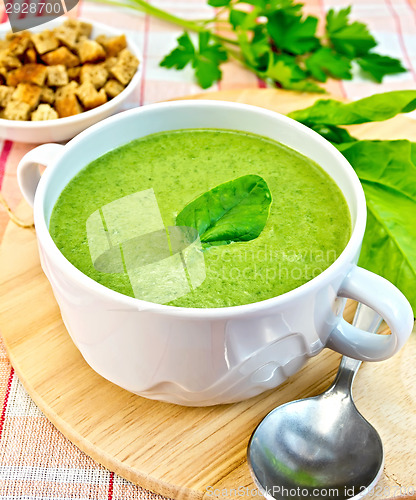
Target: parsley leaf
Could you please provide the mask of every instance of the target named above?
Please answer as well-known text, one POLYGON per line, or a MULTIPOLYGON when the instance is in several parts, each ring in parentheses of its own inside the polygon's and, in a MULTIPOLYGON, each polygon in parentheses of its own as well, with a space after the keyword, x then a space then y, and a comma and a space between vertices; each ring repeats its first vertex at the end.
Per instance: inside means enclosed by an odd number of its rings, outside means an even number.
POLYGON ((247 3, 262 8, 262 15, 267 15, 278 10, 283 10, 287 13, 295 15, 300 14, 303 6, 304 5, 300 3, 296 3, 292 0, 241 0, 242 3, 247 3))
POLYGON ((231 0, 208 0, 207 4, 213 7, 222 7, 227 6, 230 4, 231 0))
POLYGON ((285 67, 290 69, 290 80, 297 81, 304 80, 307 76, 306 72, 300 68, 300 67, 297 63, 296 57, 285 54, 278 54, 272 53, 272 63, 270 67, 269 71, 277 76, 279 71, 279 67, 282 68, 282 64, 283 62, 285 67))
POLYGON ((268 66, 266 71, 259 75, 264 79, 269 79, 287 89, 311 92, 316 92, 321 93, 325 91, 322 88, 314 82, 306 78, 306 74, 295 64, 295 58, 286 55, 280 56, 272 53, 272 56, 270 57, 268 66))
POLYGON ((229 21, 235 30, 250 30, 255 28, 257 24, 256 19, 259 14, 258 10, 254 9, 250 12, 246 12, 239 10, 235 9, 231 9, 229 16, 229 21))
POLYGON ((197 80, 202 88, 209 88, 212 84, 221 79, 222 74, 219 65, 227 60, 227 53, 221 45, 217 43, 211 43, 211 35, 207 32, 201 32, 199 35, 199 52, 196 56, 193 63, 197 80))
POLYGON ((351 69, 351 64, 349 59, 333 52, 334 51, 327 47, 321 47, 305 60, 305 65, 315 79, 322 82, 326 81, 328 75, 340 79, 349 80, 352 78, 351 69))
POLYGON ((328 13, 326 17, 326 31, 329 39, 334 49, 341 54, 351 58, 366 55, 377 43, 372 35, 370 34, 366 25, 360 22, 350 22, 348 18, 352 7, 348 7, 335 12, 332 8, 328 13))
POLYGON ((264 58, 271 50, 267 33, 262 26, 257 26, 252 32, 253 36, 250 42, 250 48, 251 52, 260 65, 262 64, 267 66, 267 62, 264 58))
POLYGON ((220 43, 212 42, 212 36, 209 32, 205 31, 199 33, 199 49, 196 50, 191 39, 186 32, 178 38, 178 47, 176 48, 161 61, 160 65, 164 67, 171 68, 182 69, 190 63, 195 70, 195 76, 200 86, 205 89, 210 87, 217 81, 221 79, 222 74, 219 65, 227 60, 227 53, 220 43))
POLYGON ((271 52, 267 37, 260 26, 253 30, 254 33, 250 41, 247 30, 237 30, 237 37, 241 51, 248 65, 256 71, 264 70, 267 66, 269 54, 271 52))
POLYGON ((309 16, 304 19, 300 16, 293 15, 282 10, 278 10, 268 17, 267 29, 272 39, 278 48, 293 54, 303 54, 319 47, 320 43, 318 39, 315 35, 318 21, 315 17, 309 16))
POLYGON ((408 71, 404 68, 399 60, 386 56, 374 53, 369 53, 356 60, 363 71, 367 72, 379 83, 381 83, 384 76, 387 75, 402 73, 408 71))
POLYGON ((171 52, 160 62, 160 66, 168 68, 175 68, 179 70, 184 68, 188 63, 192 62, 195 56, 195 49, 191 39, 187 33, 183 33, 178 39, 177 37, 178 47, 171 52))
MULTIPOLYGON (((178 46, 162 60, 161 66, 180 70, 191 64, 196 78, 202 88, 208 88, 222 77, 220 67, 230 56, 258 76, 283 88, 314 92, 325 92, 316 82, 325 82, 329 78, 350 80, 352 76, 352 63, 357 64, 368 78, 381 82, 385 75, 393 75, 406 71, 399 60, 369 51, 378 44, 364 23, 350 20, 351 7, 329 11, 326 17, 326 30, 324 36, 317 36, 318 17, 303 15, 303 5, 295 0, 207 0, 209 6, 221 9, 211 19, 195 20, 182 19, 158 8, 143 0, 136 0, 140 5, 139 11, 147 8, 156 17, 183 27, 187 31, 198 32, 199 46, 193 43, 187 32, 178 38, 178 46)), ((108 3, 113 0, 101 0, 108 3)))

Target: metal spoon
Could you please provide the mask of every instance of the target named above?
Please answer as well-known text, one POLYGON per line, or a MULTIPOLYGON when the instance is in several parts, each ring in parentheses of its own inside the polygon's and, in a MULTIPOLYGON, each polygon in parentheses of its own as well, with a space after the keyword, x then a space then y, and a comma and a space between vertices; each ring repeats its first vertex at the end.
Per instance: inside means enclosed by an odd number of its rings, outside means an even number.
MULTIPOLYGON (((367 422, 354 405, 351 390, 352 384, 361 362, 344 356, 334 382, 327 391, 315 397, 299 400, 285 404, 271 411, 260 423, 251 437, 248 447, 248 461, 254 481, 263 495, 269 499, 303 500, 308 497, 343 500, 349 498, 359 499, 375 486, 383 470, 384 456, 381 439, 374 427, 367 422)), ((381 322, 381 317, 364 305, 359 305, 353 324, 368 331, 376 332, 381 322)))

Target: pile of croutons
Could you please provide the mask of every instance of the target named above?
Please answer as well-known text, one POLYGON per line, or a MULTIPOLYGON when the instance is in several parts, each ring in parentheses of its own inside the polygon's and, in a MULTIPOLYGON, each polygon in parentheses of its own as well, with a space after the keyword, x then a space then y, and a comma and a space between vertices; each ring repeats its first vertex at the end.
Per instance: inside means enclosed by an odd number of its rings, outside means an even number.
POLYGON ((139 61, 127 48, 125 35, 110 37, 101 34, 94 40, 90 39, 92 24, 68 18, 57 28, 36 33, 25 31, 7 34, 6 39, 0 41, 0 118, 15 120, 48 120, 72 116, 97 107, 118 95, 130 81, 137 70, 139 61))

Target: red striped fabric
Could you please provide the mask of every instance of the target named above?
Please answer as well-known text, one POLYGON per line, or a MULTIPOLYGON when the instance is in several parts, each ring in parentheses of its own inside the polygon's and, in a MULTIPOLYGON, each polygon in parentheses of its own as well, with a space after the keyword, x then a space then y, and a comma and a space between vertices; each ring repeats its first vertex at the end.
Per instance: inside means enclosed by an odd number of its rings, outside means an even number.
POLYGON ((14 370, 11 366, 10 373, 7 383, 6 390, 3 402, 2 410, 0 418, 0 440, 1 440, 6 417, 7 408, 8 404, 11 386, 14 375, 14 370))

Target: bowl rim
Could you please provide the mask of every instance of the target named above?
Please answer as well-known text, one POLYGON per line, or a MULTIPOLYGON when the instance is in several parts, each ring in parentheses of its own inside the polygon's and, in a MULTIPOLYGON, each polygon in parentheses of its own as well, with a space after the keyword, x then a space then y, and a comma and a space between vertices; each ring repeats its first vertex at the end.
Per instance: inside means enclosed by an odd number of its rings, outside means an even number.
MULTIPOLYGON (((72 116, 50 120, 39 121, 23 120, 11 120, 0 117, 0 127, 6 127, 12 130, 25 130, 29 131, 34 129, 39 130, 46 129, 53 125, 54 127, 61 126, 65 126, 78 123, 84 119, 93 119, 98 115, 110 109, 119 105, 130 96, 141 79, 143 59, 141 51, 138 46, 123 30, 80 16, 77 20, 92 24, 93 28, 97 28, 102 31, 106 31, 110 34, 116 36, 121 34, 125 34, 127 42, 127 46, 139 60, 139 64, 138 68, 130 81, 120 94, 103 104, 97 107, 72 116)), ((40 31, 43 30, 56 27, 64 22, 65 19, 71 19, 71 17, 64 15, 32 28, 40 31)), ((10 22, 0 23, 0 36, 4 36, 10 29, 10 22)))
MULTIPOLYGON (((293 300, 307 294, 328 283, 334 275, 340 272, 345 275, 350 267, 354 265, 354 260, 360 248, 364 234, 367 214, 364 191, 357 175, 348 161, 332 144, 317 133, 304 125, 282 114, 256 106, 232 102, 200 99, 202 100, 181 100, 156 103, 128 110, 105 119, 84 130, 63 146, 62 151, 47 168, 36 190, 34 206, 34 221, 40 247, 54 260, 54 264, 80 286, 105 299, 114 301, 119 308, 124 305, 129 310, 152 312, 168 316, 202 320, 226 319, 244 315, 263 314, 266 310, 284 307, 293 300), (296 288, 278 296, 249 304, 212 308, 188 308, 159 304, 128 296, 115 291, 95 281, 78 269, 61 253, 51 236, 45 219, 43 199, 51 179, 58 167, 61 158, 70 153, 71 148, 81 143, 91 135, 98 132, 104 127, 112 127, 132 115, 140 116, 158 109, 198 108, 202 109, 214 106, 223 112, 231 108, 237 109, 270 117, 310 137, 334 157, 334 159, 346 173, 352 187, 357 213, 354 221, 350 212, 353 228, 348 243, 335 261, 318 276, 296 288)), ((344 192, 337 182, 336 185, 344 192)))

